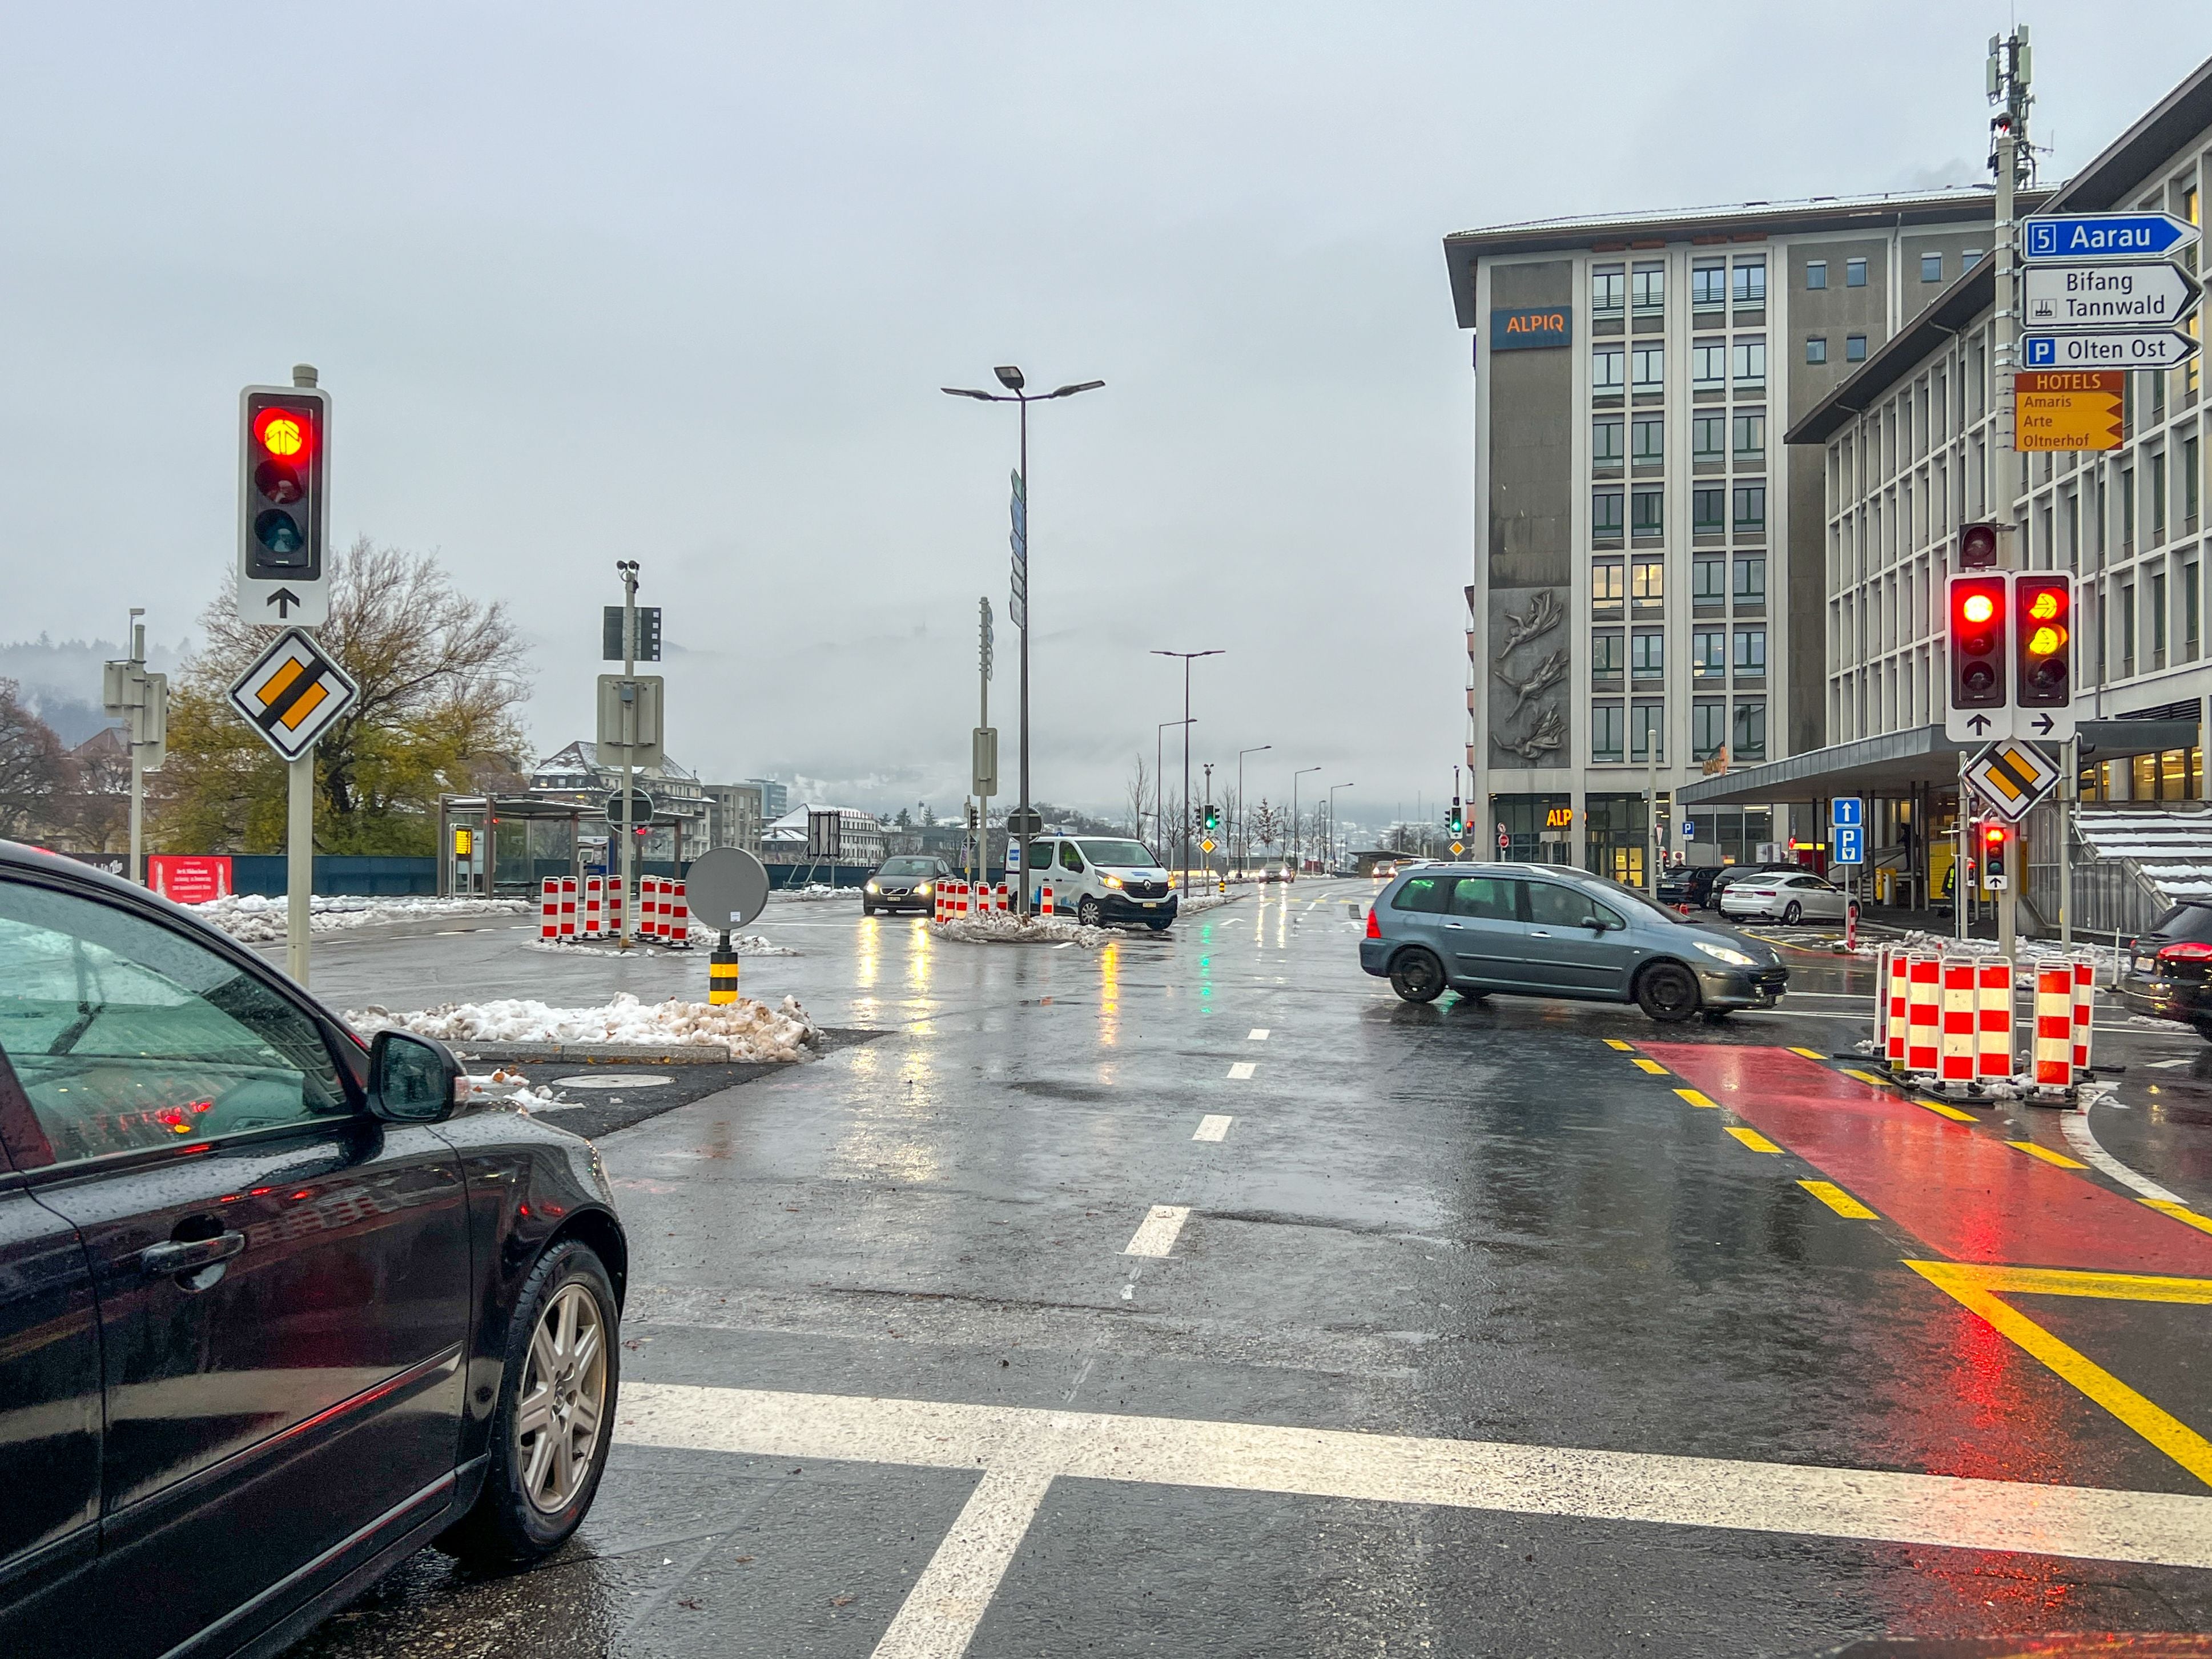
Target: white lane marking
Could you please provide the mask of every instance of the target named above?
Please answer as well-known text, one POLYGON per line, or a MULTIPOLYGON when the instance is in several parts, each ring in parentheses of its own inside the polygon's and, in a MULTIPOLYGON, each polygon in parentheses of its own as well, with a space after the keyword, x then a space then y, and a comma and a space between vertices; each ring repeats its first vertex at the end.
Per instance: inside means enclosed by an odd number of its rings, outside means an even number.
POLYGON ((2187 1206, 2187 1201, 2119 1161, 2103 1149, 2092 1133, 2087 1111, 2063 1113, 2061 1121, 2063 1134, 2077 1156, 2097 1170, 2142 1196, 2187 1206))
POLYGON ((1248 1033, 1248 1041, 1267 1041, 1270 1035, 1270 1028, 1252 1028, 1248 1033))
POLYGON ((1256 1062, 1236 1062, 1231 1065, 1228 1073, 1228 1079, 1234 1080, 1244 1080, 1251 1079, 1255 1074, 1256 1062))
POLYGON ((873 1651, 875 1659, 957 1659, 964 1651, 1020 1544, 1053 1478, 1047 1469, 988 1469, 873 1651))
POLYGON ((1077 1478, 1449 1507, 2212 1568, 2212 1497, 1835 1468, 1375 1434, 1293 1426, 685 1385, 625 1382, 621 1435, 629 1443, 756 1455, 1036 1473, 1077 1478))
POLYGON ((1124 1249, 1125 1255, 1164 1257, 1169 1255, 1190 1212, 1188 1206, 1154 1206, 1124 1249))
POLYGON ((1223 1140, 1233 1120, 1231 1115, 1206 1115, 1191 1139, 1200 1141, 1218 1142, 1223 1140))

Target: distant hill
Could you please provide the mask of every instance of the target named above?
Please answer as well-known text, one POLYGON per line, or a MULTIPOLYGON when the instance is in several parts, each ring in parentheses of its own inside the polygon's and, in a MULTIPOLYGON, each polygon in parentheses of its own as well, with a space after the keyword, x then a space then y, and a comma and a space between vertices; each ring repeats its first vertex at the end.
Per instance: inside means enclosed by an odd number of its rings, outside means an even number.
MULTIPOLYGON (((103 663, 126 654, 126 647, 101 640, 56 641, 43 635, 36 641, 0 644, 0 678, 19 682, 25 702, 52 726, 66 744, 76 744, 111 723, 100 706, 103 663)), ((188 641, 172 646, 149 645, 149 667, 174 676, 188 641)))

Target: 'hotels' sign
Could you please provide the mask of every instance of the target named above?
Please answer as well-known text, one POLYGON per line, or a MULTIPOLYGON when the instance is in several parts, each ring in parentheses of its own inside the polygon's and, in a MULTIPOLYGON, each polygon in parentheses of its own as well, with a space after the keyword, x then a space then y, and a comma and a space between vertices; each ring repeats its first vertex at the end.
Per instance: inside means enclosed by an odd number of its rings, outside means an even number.
POLYGON ((1493 350, 1564 347, 1571 343, 1571 311, 1565 307, 1541 308, 1493 309, 1491 314, 1491 344, 1493 350))

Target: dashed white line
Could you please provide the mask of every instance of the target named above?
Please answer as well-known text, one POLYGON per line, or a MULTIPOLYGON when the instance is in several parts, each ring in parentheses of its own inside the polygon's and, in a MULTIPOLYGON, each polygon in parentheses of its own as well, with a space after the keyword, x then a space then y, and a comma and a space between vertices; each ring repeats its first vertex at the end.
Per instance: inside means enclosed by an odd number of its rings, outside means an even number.
POLYGON ((1227 1074, 1229 1079, 1234 1080, 1244 1080, 1251 1079, 1255 1074, 1256 1066, 1255 1062, 1236 1062, 1231 1065, 1227 1074))
POLYGON ((1233 1119, 1231 1115, 1206 1115, 1192 1137, 1193 1140, 1216 1142, 1223 1141, 1233 1119))
POLYGON ((1172 1247, 1189 1213, 1189 1206, 1154 1206, 1122 1253, 1127 1255, 1164 1257, 1170 1254, 1172 1247))
POLYGON ((1270 1035, 1270 1028, 1252 1028, 1248 1033, 1248 1041, 1267 1041, 1270 1035))

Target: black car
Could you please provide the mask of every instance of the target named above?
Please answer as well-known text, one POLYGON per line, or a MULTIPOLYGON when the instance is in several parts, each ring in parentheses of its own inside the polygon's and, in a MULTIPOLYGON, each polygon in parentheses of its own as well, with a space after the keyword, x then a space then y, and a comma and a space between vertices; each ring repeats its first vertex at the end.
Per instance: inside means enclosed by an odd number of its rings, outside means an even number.
POLYGON ((1717 877, 1723 873, 1723 866, 1678 866, 1661 872, 1656 896, 1660 902, 1672 906, 1687 904, 1696 908, 1707 906, 1717 877))
POLYGON ((925 855, 907 855, 887 859, 869 877, 863 887, 863 915, 872 915, 879 910, 893 911, 908 910, 927 913, 933 911, 935 883, 958 874, 944 859, 925 855))
POLYGON ((2191 900, 2176 903, 2158 918, 2152 929, 2133 940, 2126 968, 2115 987, 2116 995, 2132 1012, 2189 1024, 2212 1042, 2212 900, 2191 900))
POLYGON ((515 1113, 470 1103, 459 1066, 440 1043, 393 1031, 365 1042, 258 956, 145 890, 60 858, 0 842, 0 1655, 271 1655, 424 1544, 484 1565, 528 1562, 562 1544, 592 1504, 612 1438, 627 1247, 599 1157, 588 1142, 515 1113))

